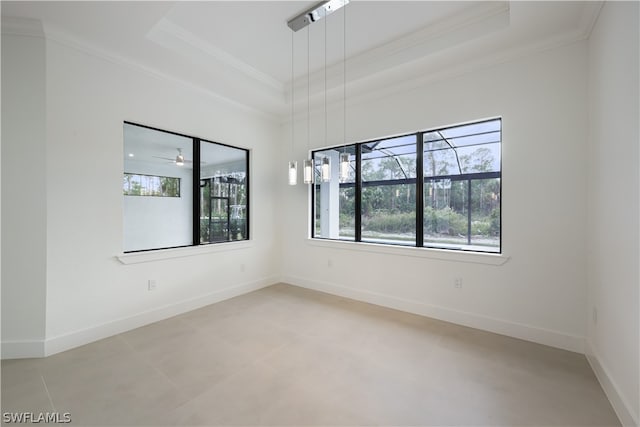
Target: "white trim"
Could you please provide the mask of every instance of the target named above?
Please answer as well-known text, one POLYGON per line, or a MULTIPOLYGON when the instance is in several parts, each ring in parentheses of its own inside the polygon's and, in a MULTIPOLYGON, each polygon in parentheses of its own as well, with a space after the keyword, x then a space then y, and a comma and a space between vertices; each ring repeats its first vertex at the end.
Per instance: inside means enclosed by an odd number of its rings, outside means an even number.
POLYGON ((280 122, 282 114, 271 112, 234 100, 184 79, 145 65, 133 59, 127 58, 117 53, 104 49, 79 38, 71 35, 60 29, 47 26, 43 27, 40 20, 14 17, 2 17, 2 33, 22 36, 43 37, 48 41, 53 42, 116 65, 125 67, 152 77, 177 84, 188 89, 212 98, 224 104, 244 112, 256 115, 267 120, 280 122))
POLYGON ((487 331, 545 345, 584 354, 584 337, 564 333, 486 316, 457 310, 383 294, 366 290, 357 289, 327 282, 316 281, 293 276, 287 276, 283 278, 284 282, 294 285, 386 307, 487 331))
POLYGON ((44 343, 44 355, 48 356, 137 328, 212 304, 260 289, 278 282, 279 277, 268 277, 263 279, 236 285, 201 296, 156 308, 124 318, 118 319, 102 324, 93 326, 47 339, 44 343))
MULTIPOLYGON (((439 52, 504 29, 509 26, 510 16, 510 3, 507 1, 483 2, 478 2, 454 15, 440 19, 432 25, 424 27, 372 48, 348 58, 346 66, 349 70, 350 82, 358 81, 413 62, 418 58, 423 60, 439 52)), ((343 85, 343 63, 329 66, 326 71, 329 77, 327 84, 329 90, 343 85)), ((310 78, 312 96, 322 90, 322 86, 318 84, 324 77, 324 70, 319 70, 311 73, 310 78)), ((306 87, 308 81, 306 77, 299 77, 294 81, 296 93, 306 87)), ((362 92, 367 93, 378 88, 374 85, 367 85, 362 92)), ((285 87, 291 87, 291 81, 285 87)), ((286 96, 290 100, 290 93, 286 96)))
POLYGON ((41 23, 39 20, 35 19, 19 17, 7 17, 3 16, 1 20, 1 31, 2 35, 12 35, 32 37, 44 38, 44 31, 41 23))
POLYGON ((602 9, 605 1, 599 0, 594 1, 590 1, 585 3, 582 16, 580 22, 579 28, 583 35, 585 39, 589 38, 602 9))
POLYGON ((1 346, 1 356, 2 360, 10 359, 35 358, 44 357, 45 353, 44 342, 43 340, 31 340, 29 341, 21 340, 19 341, 2 341, 1 346))
POLYGON ((140 252, 124 253, 115 256, 121 263, 126 265, 149 262, 157 261, 176 258, 187 257, 219 252, 228 252, 228 251, 245 249, 253 247, 253 241, 247 240, 248 241, 229 242, 196 246, 155 250, 140 252))
POLYGON ((309 246, 325 247, 329 248, 377 253, 407 257, 412 257, 436 259, 444 261, 472 263, 499 266, 504 264, 511 258, 503 254, 474 252, 440 249, 397 246, 373 243, 344 241, 312 238, 307 238, 309 246))
POLYGON ((187 56, 187 52, 196 52, 205 56, 230 68, 234 72, 240 72, 262 86, 268 87, 271 91, 275 91, 274 95, 280 99, 282 98, 284 91, 284 87, 283 83, 262 72, 222 49, 215 46, 166 18, 161 18, 156 24, 147 34, 147 38, 164 47, 169 49, 180 48, 177 52, 187 56))
POLYGON ((640 419, 639 414, 633 414, 633 409, 629 402, 622 393, 606 367, 603 363, 590 338, 586 338, 586 357, 607 397, 623 426, 628 427, 640 425, 640 419))
MULTIPOLYGON (((473 60, 438 68, 434 71, 428 68, 433 51, 438 51, 433 43, 444 36, 460 41, 454 36, 461 37, 464 32, 481 31, 474 27, 491 22, 489 26, 500 27, 498 20, 509 19, 510 9, 507 1, 494 2, 490 5, 479 5, 459 15, 439 22, 438 26, 424 29, 392 41, 373 50, 347 60, 351 78, 347 83, 349 90, 348 106, 369 102, 398 92, 409 91, 424 84, 488 68, 501 63, 514 61, 532 54, 568 45, 588 38, 604 3, 599 1, 586 2, 580 21, 576 27, 565 32, 543 40, 536 40, 527 45, 511 48, 499 49, 496 53, 473 60), (390 63, 377 63, 376 59, 392 61, 388 55, 403 55, 412 50, 424 51, 426 55, 410 62, 415 71, 411 76, 403 75, 403 66, 408 62, 395 59, 390 63), (376 62, 376 72, 372 74, 371 61, 376 62)), ((286 106, 290 99, 289 87, 291 83, 282 84, 276 79, 259 75, 238 61, 234 62, 231 55, 212 50, 213 46, 195 42, 196 47, 204 51, 208 57, 217 59, 232 69, 240 71, 265 87, 270 87, 271 100, 269 105, 261 108, 255 103, 251 105, 231 99, 184 79, 144 65, 133 59, 99 47, 64 32, 60 29, 45 26, 44 31, 45 38, 113 63, 126 66, 154 77, 173 82, 191 90, 201 93, 241 110, 281 124, 287 123, 290 118, 290 111, 286 106), (275 86, 283 88, 277 99, 273 98, 275 86)), ((3 16, 2 33, 36 36, 38 32, 33 22, 21 23, 19 19, 3 16)), ((327 67, 329 96, 342 84, 342 65, 327 67)), ((313 99, 319 97, 321 85, 312 84, 312 108, 319 108, 313 99)), ((312 83, 320 76, 320 72, 312 73, 312 83)), ((180 39, 180 34, 174 31, 171 35, 176 40, 180 39)), ((182 41, 194 47, 193 40, 182 41)), ((334 100, 342 105, 341 95, 334 100)))

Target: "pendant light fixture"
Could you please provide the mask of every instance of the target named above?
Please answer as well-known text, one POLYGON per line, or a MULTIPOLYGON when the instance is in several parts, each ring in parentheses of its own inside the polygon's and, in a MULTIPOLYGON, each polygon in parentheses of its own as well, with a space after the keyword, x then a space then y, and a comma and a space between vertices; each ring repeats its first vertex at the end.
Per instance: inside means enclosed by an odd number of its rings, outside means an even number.
MULTIPOLYGON (((296 32, 323 18, 334 12, 349 3, 349 0, 324 0, 304 12, 289 20, 287 24, 292 31, 296 32)), ((310 42, 309 27, 307 33, 307 114, 307 150, 309 153, 310 137, 310 42)), ((304 161, 303 168, 303 182, 306 184, 313 184, 315 176, 315 167, 313 158, 309 158, 304 161)), ((331 177, 331 165, 329 157, 323 157, 321 161, 320 174, 322 181, 330 181, 331 177)), ((327 139, 327 130, 326 83, 326 43, 327 35, 325 22, 325 103, 325 144, 327 139)), ((294 162, 289 162, 289 181, 291 185, 295 185, 292 178, 293 174, 297 175, 297 164, 294 162)), ((293 125, 293 47, 292 49, 292 127, 293 125)), ((347 163, 346 170, 348 176, 348 153, 342 153, 346 155, 347 163)), ((342 161, 343 157, 341 154, 340 158, 341 164, 340 174, 342 178, 342 161)), ((292 142, 293 140, 293 127, 292 129, 292 142)))
POLYGON ((343 182, 347 181, 349 174, 350 163, 349 158, 350 157, 349 153, 345 152, 344 152, 340 154, 340 181, 343 182))
MULTIPOLYGON (((324 137, 325 147, 327 144, 327 75, 327 33, 326 28, 327 21, 325 18, 324 29, 324 126, 324 137)), ((329 182, 331 179, 331 170, 330 157, 326 156, 322 158, 321 169, 321 182, 329 182)))
MULTIPOLYGON (((291 91, 290 95, 291 101, 291 153, 293 157, 295 155, 294 148, 294 82, 294 37, 292 32, 291 47, 292 47, 291 64, 291 91)), ((297 161, 289 161, 288 166, 288 179, 289 185, 294 186, 297 184, 297 161)))
POLYGON ((326 156, 322 158, 321 171, 321 177, 323 182, 327 182, 331 180, 331 170, 330 157, 326 156))
POLYGON ((341 182, 346 182, 349 177, 350 162, 349 159, 350 155, 346 151, 346 79, 346 8, 343 12, 343 145, 343 151, 340 155, 339 174, 339 178, 341 182))
POLYGON ((288 166, 288 177, 289 185, 293 186, 297 184, 297 161, 289 161, 288 166))
MULTIPOLYGON (((307 30, 307 150, 309 153, 310 137, 310 67, 310 26, 307 30)), ((314 160, 311 158, 309 158, 304 161, 304 175, 303 179, 305 184, 314 184, 314 160)))

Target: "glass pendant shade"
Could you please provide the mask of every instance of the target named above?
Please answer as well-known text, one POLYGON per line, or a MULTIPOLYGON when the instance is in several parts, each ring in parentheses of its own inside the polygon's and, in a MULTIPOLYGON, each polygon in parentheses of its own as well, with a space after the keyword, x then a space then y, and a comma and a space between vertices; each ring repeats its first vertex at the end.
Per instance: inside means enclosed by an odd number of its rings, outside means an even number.
POLYGON ((313 184, 313 169, 314 169, 313 165, 313 161, 312 159, 308 159, 304 161, 303 177, 305 185, 306 184, 313 184))
POLYGON ((330 158, 325 156, 322 160, 321 171, 321 179, 323 182, 327 182, 331 180, 331 171, 330 158))
POLYGON ((350 164, 349 159, 349 153, 341 153, 340 156, 340 179, 341 181, 345 181, 348 179, 349 175, 349 168, 350 164))
POLYGON ((288 177, 289 185, 296 185, 297 183, 297 161, 290 161, 288 164, 288 177))

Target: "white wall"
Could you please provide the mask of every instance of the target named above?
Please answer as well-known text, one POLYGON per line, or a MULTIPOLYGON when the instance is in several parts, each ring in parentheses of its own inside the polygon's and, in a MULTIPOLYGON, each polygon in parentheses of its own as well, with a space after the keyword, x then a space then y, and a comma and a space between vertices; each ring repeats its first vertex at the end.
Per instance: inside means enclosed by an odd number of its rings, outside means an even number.
POLYGON ((11 345, 2 349, 3 356, 11 357, 22 352, 38 351, 45 336, 46 262, 46 194, 47 184, 45 179, 46 143, 45 120, 45 42, 41 34, 41 28, 34 28, 34 37, 2 36, 2 258, 2 341, 11 345))
POLYGON ((603 8, 589 40, 589 127, 588 238, 588 354, 590 361, 621 420, 627 425, 640 424, 639 363, 640 294, 639 205, 639 116, 639 75, 639 16, 640 10, 638 2, 606 2, 603 8))
MULTIPOLYGON (((415 256, 415 250, 397 250, 392 253, 358 251, 345 244, 320 245, 308 242, 307 189, 304 185, 284 188, 285 239, 283 265, 285 279, 292 283, 324 290, 582 352, 585 333, 586 291, 585 217, 586 195, 586 86, 586 43, 580 42, 449 78, 417 84, 410 90, 395 92, 390 87, 385 98, 348 99, 347 140, 351 142, 497 116, 503 117, 503 168, 502 231, 503 253, 511 259, 499 266, 463 262, 470 257, 452 256, 445 260, 415 256), (463 289, 454 289, 455 277, 463 278, 463 289)), ((342 141, 342 108, 330 112, 330 141, 342 141)), ((300 162, 305 156, 306 122, 298 121, 296 128, 297 157, 300 162)), ((290 157, 290 126, 283 127, 283 166, 290 157)), ((312 129, 322 129, 322 117, 312 117, 312 129)), ((321 148, 323 135, 320 131, 310 145, 321 148)), ((286 182, 284 165, 280 180, 286 182)))
POLYGON ((167 176, 180 178, 180 197, 124 196, 123 205, 123 250, 128 251, 189 245, 193 242, 192 217, 192 180, 193 170, 172 164, 164 165, 143 163, 129 160, 125 158, 124 163, 126 172, 139 174, 167 176))
MULTIPOLYGON (((16 268, 3 270, 3 294, 22 286, 22 302, 13 310, 3 308, 3 326, 9 331, 3 337, 3 350, 12 345, 4 339, 45 339, 43 353, 56 352, 209 303, 276 282, 279 274, 279 235, 272 225, 276 220, 276 196, 273 164, 279 154, 270 148, 277 143, 279 127, 256 113, 245 111, 175 81, 156 76, 115 59, 106 59, 83 47, 79 49, 52 39, 46 40, 46 53, 43 45, 31 45, 28 37, 3 35, 3 88, 32 85, 32 79, 24 79, 33 68, 17 64, 5 75, 6 55, 19 53, 38 65, 33 72, 39 72, 43 91, 46 59, 46 101, 42 94, 24 106, 37 113, 29 124, 22 117, 13 133, 25 132, 14 142, 5 137, 5 121, 11 111, 6 107, 3 119, 3 163, 3 183, 13 182, 15 189, 29 189, 19 215, 10 209, 3 211, 3 264, 14 264, 16 268), (209 251, 178 251, 179 257, 161 261, 124 265, 115 258, 123 249, 123 124, 127 120, 250 149, 252 160, 251 217, 251 241, 229 246, 217 245, 209 251), (157 279, 157 289, 151 292, 146 289, 148 279, 157 279), (12 165, 5 160, 14 150, 20 162, 12 165), (46 335, 44 331, 45 270, 46 274, 46 335), (24 276, 20 283, 5 286, 20 275, 24 276), (7 248, 15 249, 9 261, 7 248)), ((3 191, 3 207, 9 206, 13 193, 3 191)), ((8 89, 2 96, 9 100, 13 96, 8 89)))

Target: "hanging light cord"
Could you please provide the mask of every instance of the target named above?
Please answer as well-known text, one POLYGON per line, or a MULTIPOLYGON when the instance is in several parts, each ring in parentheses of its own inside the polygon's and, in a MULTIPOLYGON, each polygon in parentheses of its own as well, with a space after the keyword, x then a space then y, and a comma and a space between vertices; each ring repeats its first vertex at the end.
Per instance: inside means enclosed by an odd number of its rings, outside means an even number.
POLYGON ((344 115, 343 138, 343 142, 345 146, 346 151, 346 125, 347 127, 346 119, 347 115, 346 110, 346 7, 343 10, 343 111, 344 115))
POLYGON ((291 99, 291 150, 292 156, 295 156, 294 143, 294 135, 295 137, 294 130, 294 34, 292 31, 291 44, 291 91, 290 95, 291 99))
POLYGON ((310 117, 310 27, 308 27, 307 36, 307 90, 307 133, 307 151, 309 151, 310 143, 310 124, 311 126, 310 117))
POLYGON ((325 19, 324 28, 324 104, 325 126, 325 133, 324 137, 325 141, 325 147, 327 144, 327 103, 327 19, 325 19))

